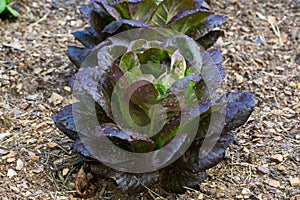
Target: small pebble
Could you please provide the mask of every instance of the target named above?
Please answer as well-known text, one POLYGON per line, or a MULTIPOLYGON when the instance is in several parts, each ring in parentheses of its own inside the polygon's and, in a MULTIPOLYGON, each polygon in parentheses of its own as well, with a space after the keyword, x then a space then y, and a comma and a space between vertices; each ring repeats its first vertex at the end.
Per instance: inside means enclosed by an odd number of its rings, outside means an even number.
POLYGON ((296 186, 300 186, 300 179, 298 178, 291 178, 290 181, 291 186, 294 186, 292 187, 296 186))
POLYGON ((271 187, 275 187, 276 188, 280 186, 280 182, 276 180, 272 179, 270 179, 268 183, 271 187))
POLYGON ((280 154, 276 154, 272 156, 269 158, 273 161, 278 162, 282 162, 283 160, 283 156, 280 154))
POLYGON ((260 166, 257 168, 258 171, 265 174, 269 174, 270 172, 271 171, 267 168, 260 166))

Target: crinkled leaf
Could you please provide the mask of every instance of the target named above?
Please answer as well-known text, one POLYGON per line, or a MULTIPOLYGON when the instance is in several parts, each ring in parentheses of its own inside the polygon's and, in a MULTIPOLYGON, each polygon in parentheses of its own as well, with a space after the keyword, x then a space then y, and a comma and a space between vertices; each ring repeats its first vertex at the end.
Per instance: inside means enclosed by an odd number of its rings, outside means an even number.
POLYGON ((221 25, 226 19, 226 17, 221 15, 218 15, 212 14, 206 18, 204 22, 203 20, 202 23, 198 24, 197 28, 191 33, 191 37, 197 40, 198 39, 203 36, 207 34, 210 31, 217 26, 221 25))
POLYGON ((131 95, 132 96, 128 96, 133 104, 137 105, 145 109, 145 110, 149 110, 149 108, 157 102, 158 92, 154 85, 152 83, 145 80, 141 80, 134 83, 127 88, 126 93, 127 95, 131 95))
POLYGON ((110 123, 105 123, 95 128, 93 132, 90 134, 91 138, 95 137, 95 141, 100 138, 101 140, 101 137, 106 136, 111 139, 112 142, 116 145, 128 151, 130 151, 138 153, 144 153, 153 150, 154 146, 154 141, 151 140, 146 134, 142 134, 123 129, 121 129, 115 125, 110 123))
POLYGON ((132 18, 129 8, 129 4, 128 6, 129 2, 127 1, 112 1, 111 0, 110 5, 117 10, 120 14, 122 19, 132 19, 132 18))
POLYGON ((172 29, 182 33, 188 34, 195 30, 196 28, 197 30, 199 26, 210 14, 211 16, 211 12, 206 10, 201 9, 197 9, 195 10, 191 10, 185 11, 179 14, 170 21, 171 22, 167 24, 167 27, 169 27, 172 29))
POLYGON ((214 45, 218 39, 220 37, 224 36, 224 32, 219 30, 213 30, 215 31, 211 31, 205 35, 196 40, 204 49, 207 49, 214 45))
POLYGON ((138 68, 140 64, 136 55, 132 52, 127 52, 129 53, 124 54, 120 60, 120 64, 119 65, 121 69, 125 71, 125 72, 130 70, 134 68, 135 67, 137 67, 138 68))
POLYGON ((175 16, 185 10, 189 10, 193 9, 194 4, 193 0, 183 0, 185 1, 179 0, 165 0, 159 4, 156 10, 153 14, 151 21, 151 24, 154 26, 163 27, 171 21, 174 17, 175 16))
POLYGON ((174 167, 178 167, 179 169, 183 169, 188 170, 191 172, 199 172, 204 171, 216 165, 224 159, 226 148, 233 142, 234 138, 234 136, 229 134, 223 134, 218 137, 212 136, 212 140, 217 140, 216 143, 211 143, 211 140, 209 143, 215 146, 211 147, 206 145, 210 145, 208 144, 200 142, 197 144, 192 145, 190 149, 177 161, 173 164, 174 167), (206 150, 210 150, 207 153, 206 150), (203 150, 200 152, 198 151, 203 150))
POLYGON ((105 33, 112 34, 118 31, 122 26, 126 26, 138 28, 144 27, 148 27, 151 25, 135 20, 122 20, 115 21, 111 23, 106 26, 105 27, 102 31, 102 33, 105 33))
POLYGON ((205 171, 197 173, 198 174, 188 172, 186 171, 175 169, 171 169, 167 168, 165 169, 166 173, 161 179, 161 184, 164 189, 171 192, 176 193, 183 193, 187 190, 184 187, 192 188, 197 190, 199 189, 199 185, 206 179, 206 173, 205 171))
POLYGON ((99 42, 100 44, 100 42, 99 38, 92 35, 88 32, 82 31, 79 31, 72 33, 75 38, 76 39, 80 42, 86 47, 88 48, 92 48, 98 44, 99 42))
POLYGON ((202 105, 190 108, 185 109, 179 113, 169 120, 160 132, 158 138, 156 135, 155 138, 157 137, 156 142, 156 148, 160 149, 160 148, 164 146, 167 141, 168 141, 177 134, 176 130, 181 126, 185 125, 184 124, 194 120, 199 120, 199 121, 204 118, 212 112, 213 112, 220 109, 220 105, 215 105, 212 103, 207 103, 202 105))
POLYGON ((106 3, 108 2, 105 0, 95 0, 96 4, 97 3, 108 13, 116 20, 118 20, 122 19, 121 15, 118 11, 118 10, 106 3))
POLYGON ((257 103, 258 102, 254 100, 254 95, 250 93, 244 92, 238 92, 234 93, 228 93, 224 99, 226 102, 227 100, 226 113, 226 124, 224 130, 224 131, 228 131, 236 128, 244 124, 248 119, 257 103))
POLYGON ((72 62, 74 64, 79 68, 80 68, 82 64, 88 55, 90 51, 91 50, 87 48, 83 49, 85 48, 81 48, 74 46, 69 46, 68 49, 68 56, 69 58, 72 62))
POLYGON ((80 11, 88 18, 89 22, 97 34, 99 40, 102 41, 107 37, 107 35, 102 33, 102 31, 106 25, 107 25, 113 21, 114 21, 114 18, 109 15, 105 12, 101 10, 97 11, 93 10, 89 8, 81 8, 80 11))
POLYGON ((161 64, 163 60, 168 59, 169 59, 169 55, 167 51, 163 49, 151 48, 141 53, 139 53, 137 54, 140 62, 142 65, 151 62, 149 63, 154 63, 161 64))
POLYGON ((80 139, 76 139, 73 144, 73 151, 76 153, 78 153, 85 157, 91 158, 95 158, 94 157, 86 148, 80 139))
POLYGON ((88 101, 90 96, 104 111, 110 117, 112 116, 111 111, 110 104, 110 100, 104 95, 103 91, 99 90, 99 82, 102 78, 105 72, 101 67, 91 67, 87 68, 81 68, 78 72, 75 77, 73 89, 73 95, 80 101, 85 104, 89 105, 92 102, 88 101))
POLYGON ((132 19, 145 22, 145 23, 149 23, 150 20, 152 15, 152 12, 148 12, 154 10, 156 7, 157 6, 154 0, 144 0, 134 4, 131 4, 130 8, 130 12, 132 17, 132 19))
POLYGON ((75 140, 79 138, 75 124, 75 123, 72 111, 72 104, 62 107, 56 115, 52 115, 52 118, 57 128, 65 134, 71 139, 75 140))

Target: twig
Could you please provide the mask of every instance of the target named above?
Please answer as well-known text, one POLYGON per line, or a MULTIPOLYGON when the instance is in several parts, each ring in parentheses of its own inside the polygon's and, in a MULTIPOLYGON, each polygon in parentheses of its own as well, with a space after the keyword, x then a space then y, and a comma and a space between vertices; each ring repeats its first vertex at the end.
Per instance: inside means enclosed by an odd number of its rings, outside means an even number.
POLYGON ((49 10, 44 16, 35 22, 29 25, 31 26, 28 27, 31 27, 40 23, 44 21, 45 19, 46 21, 46 19, 51 12, 49 10))
MULTIPOLYGON (((164 200, 168 200, 152 190, 143 183, 135 176, 133 177, 144 187, 148 190, 148 192, 153 194, 160 198, 164 200)), ((149 195, 153 196, 151 194, 149 195)), ((155 197, 154 198, 155 200, 155 197)))

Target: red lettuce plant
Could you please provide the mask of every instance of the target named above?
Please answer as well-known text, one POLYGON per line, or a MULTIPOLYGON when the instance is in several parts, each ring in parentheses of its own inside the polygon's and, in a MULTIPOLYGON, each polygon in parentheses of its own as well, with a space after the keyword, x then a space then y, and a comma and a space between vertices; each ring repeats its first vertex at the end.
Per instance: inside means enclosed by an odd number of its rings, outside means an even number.
POLYGON ((173 192, 184 192, 184 186, 196 188, 205 180, 206 170, 216 165, 224 158, 225 150, 234 141, 235 134, 233 130, 246 122, 256 104, 252 94, 245 92, 223 94, 220 90, 225 74, 222 64, 222 53, 214 49, 208 50, 222 33, 214 28, 225 20, 224 16, 214 15, 205 2, 200 0, 166 0, 157 4, 152 0, 137 0, 117 1, 91 0, 94 9, 84 8, 80 10, 90 20, 91 27, 73 34, 86 48, 69 47, 69 58, 79 69, 70 82, 74 96, 80 101, 64 107, 53 117, 56 126, 74 141, 73 150, 94 161, 90 165, 90 170, 95 176, 112 178, 125 192, 136 191, 154 183, 160 183, 164 188, 173 192))

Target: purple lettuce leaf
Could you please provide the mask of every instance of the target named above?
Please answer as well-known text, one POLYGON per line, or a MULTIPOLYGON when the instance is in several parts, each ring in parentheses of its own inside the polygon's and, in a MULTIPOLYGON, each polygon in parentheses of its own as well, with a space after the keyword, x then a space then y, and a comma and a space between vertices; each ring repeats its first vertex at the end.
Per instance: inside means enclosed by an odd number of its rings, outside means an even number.
POLYGON ((204 49, 208 49, 209 48, 215 44, 219 37, 223 37, 224 36, 224 32, 219 30, 214 30, 212 31, 211 31, 205 35, 196 40, 198 44, 200 44, 204 49))
POLYGON ((216 165, 224 159, 226 148, 232 143, 234 139, 234 135, 232 134, 222 134, 218 137, 219 136, 212 136, 206 139, 206 140, 210 142, 204 143, 202 142, 205 140, 198 141, 193 144, 188 151, 186 151, 184 155, 178 160, 174 163, 171 166, 175 168, 187 170, 194 173, 204 171, 215 166, 216 165), (213 145, 214 146, 209 146, 209 145, 213 145), (206 151, 209 150, 209 152, 206 151))
POLYGON ((191 37, 197 40, 202 37, 206 35, 208 33, 214 28, 222 24, 226 19, 226 17, 221 15, 212 14, 205 19, 205 20, 198 24, 197 29, 196 29, 191 33, 191 37))
MULTIPOLYGON (((111 142, 121 148, 128 151, 139 153, 144 153, 149 152, 154 149, 154 141, 149 138, 148 135, 130 131, 129 129, 122 129, 120 128, 116 125, 112 123, 105 123, 98 126, 87 135, 86 135, 89 139, 85 138, 85 141, 89 141, 87 149, 90 149, 95 150, 99 149, 99 144, 108 145, 112 145, 111 142), (104 141, 103 137, 107 137, 112 141, 108 143, 104 141)), ((105 148, 104 146, 101 148, 105 148)))
POLYGON ((193 30, 201 25, 210 14, 211 16, 211 12, 203 9, 196 9, 194 10, 189 10, 182 12, 173 18, 166 26, 167 27, 172 28, 172 29, 182 33, 189 34, 191 30, 193 30))
POLYGON ((82 64, 88 55, 90 51, 90 49, 86 48, 82 48, 74 46, 69 46, 68 49, 68 56, 72 63, 78 67, 79 68, 80 68, 82 64))
MULTIPOLYGON (((161 148, 168 142, 176 135, 180 133, 177 132, 178 127, 183 125, 195 122, 196 124, 198 123, 194 120, 200 121, 204 118, 205 118, 211 113, 216 111, 220 109, 220 105, 215 104, 210 102, 211 103, 206 103, 202 105, 184 109, 184 110, 177 114, 169 120, 158 134, 153 137, 155 141, 156 148, 159 149, 161 148)), ((191 128, 195 128, 199 129, 199 127, 189 127, 191 128)))
POLYGON ((122 18, 121 14, 118 11, 118 10, 111 6, 106 3, 106 0, 94 0, 94 2, 98 4, 109 14, 116 20, 121 20, 122 18))
POLYGON ((123 19, 115 21, 114 21, 109 24, 103 28, 102 33, 114 34, 115 33, 121 29, 121 27, 125 27, 125 29, 128 29, 128 27, 140 28, 143 27, 148 27, 151 25, 135 20, 130 20, 123 19))
POLYGON ((223 101, 227 101, 226 112, 226 118, 224 130, 226 132, 234 129, 244 124, 248 119, 257 103, 256 99, 255 101, 254 99, 254 95, 250 93, 246 92, 236 92, 232 93, 228 93, 224 99, 223 97, 223 101))
POLYGON ((73 151, 76 153, 78 153, 83 156, 89 158, 91 158, 95 159, 93 155, 88 151, 80 139, 76 139, 74 142, 72 148, 73 146, 73 151))
POLYGON ((153 14, 151 20, 151 25, 160 27, 164 27, 167 24, 177 15, 185 10, 192 10, 194 5, 194 4, 193 0, 184 0, 186 1, 178 0, 165 0, 159 4, 153 14))
POLYGON ((91 33, 83 31, 79 31, 72 33, 76 40, 77 40, 83 44, 86 48, 92 48, 98 44, 100 43, 100 42, 99 38, 92 35, 91 33))
POLYGON ((57 128, 69 137, 70 139, 75 140, 79 138, 75 124, 73 115, 72 110, 72 104, 62 107, 56 115, 52 115, 52 118, 57 128))
POLYGON ((100 67, 90 67, 88 68, 81 68, 75 76, 74 83, 72 87, 73 91, 73 95, 81 102, 87 106, 92 106, 89 104, 92 104, 90 99, 88 98, 90 97, 92 98, 94 102, 98 104, 105 112, 109 117, 112 117, 109 98, 104 95, 105 91, 100 90, 104 88, 99 87, 99 83, 101 79, 103 79, 104 76, 106 72, 100 67))
POLYGON ((149 23, 152 15, 152 13, 148 11, 154 10, 156 6, 155 0, 144 0, 142 1, 136 1, 136 3, 131 3, 129 7, 130 12, 132 17, 132 19, 145 22, 145 23, 149 23))

